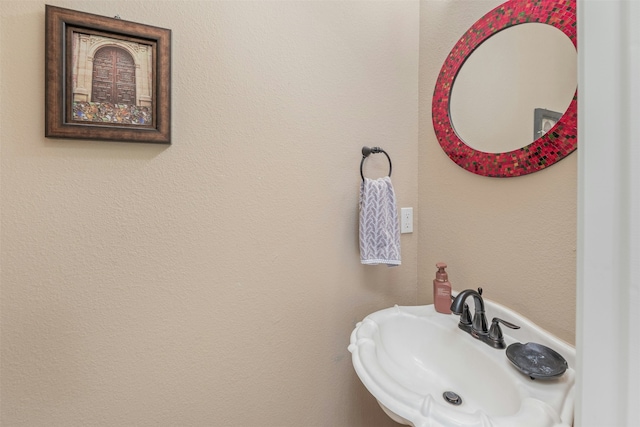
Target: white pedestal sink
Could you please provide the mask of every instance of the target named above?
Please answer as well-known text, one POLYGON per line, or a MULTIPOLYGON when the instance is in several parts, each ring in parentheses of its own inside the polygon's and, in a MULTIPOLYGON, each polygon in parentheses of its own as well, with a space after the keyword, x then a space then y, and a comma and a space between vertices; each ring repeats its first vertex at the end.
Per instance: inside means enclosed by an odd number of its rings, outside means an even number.
POLYGON ((495 349, 457 328, 459 316, 437 313, 432 305, 388 308, 371 314, 358 324, 351 335, 349 348, 356 373, 369 392, 375 397, 385 412, 396 422, 417 427, 449 427, 456 426, 491 427, 571 427, 573 420, 575 370, 575 349, 510 309, 485 299, 485 309, 489 322, 495 316, 522 327, 517 330, 503 328, 505 344, 535 342, 549 347, 565 357, 569 368, 559 377, 534 380, 521 372, 509 361, 504 350, 495 349), (444 392, 455 392, 463 402, 457 406, 447 402, 443 396, 444 392))

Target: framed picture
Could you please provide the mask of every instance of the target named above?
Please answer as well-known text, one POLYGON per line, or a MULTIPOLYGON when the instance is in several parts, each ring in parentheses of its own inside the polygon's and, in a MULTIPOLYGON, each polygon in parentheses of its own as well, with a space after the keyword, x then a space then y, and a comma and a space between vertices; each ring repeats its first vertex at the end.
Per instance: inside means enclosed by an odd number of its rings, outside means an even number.
POLYGON ((171 104, 170 65, 171 31, 167 29, 46 5, 45 104, 45 137, 171 144, 171 104))
POLYGON ((542 137, 561 119, 562 113, 540 108, 534 108, 534 141, 542 137))

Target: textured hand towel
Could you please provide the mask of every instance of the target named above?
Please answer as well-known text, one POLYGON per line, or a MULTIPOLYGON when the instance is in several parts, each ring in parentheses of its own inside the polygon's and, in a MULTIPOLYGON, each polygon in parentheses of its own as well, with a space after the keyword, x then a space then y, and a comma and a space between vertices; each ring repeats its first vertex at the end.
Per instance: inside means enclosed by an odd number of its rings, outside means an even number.
POLYGON ((370 265, 383 264, 390 266, 396 266, 401 264, 400 240, 400 230, 395 193, 389 176, 375 180, 364 178, 360 190, 359 235, 361 263, 370 265))

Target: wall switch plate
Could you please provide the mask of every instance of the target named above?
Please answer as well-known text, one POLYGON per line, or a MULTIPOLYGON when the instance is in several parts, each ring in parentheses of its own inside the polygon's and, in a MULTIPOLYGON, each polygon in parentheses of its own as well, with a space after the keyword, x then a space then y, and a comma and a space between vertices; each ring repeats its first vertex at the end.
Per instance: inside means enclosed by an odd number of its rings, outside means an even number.
POLYGON ((406 208, 401 208, 401 233, 413 233, 413 207, 408 207, 406 208))

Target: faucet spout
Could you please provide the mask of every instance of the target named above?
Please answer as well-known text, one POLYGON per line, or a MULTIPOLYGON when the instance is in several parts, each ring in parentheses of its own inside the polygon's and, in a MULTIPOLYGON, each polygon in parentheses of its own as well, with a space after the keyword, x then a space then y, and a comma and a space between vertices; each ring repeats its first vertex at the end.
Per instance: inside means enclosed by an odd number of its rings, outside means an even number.
POLYGON ((479 292, 473 289, 468 289, 461 292, 455 297, 452 303, 450 308, 453 313, 459 315, 462 313, 463 307, 465 301, 469 296, 473 296, 476 309, 477 310, 479 309, 484 312, 484 302, 480 294, 482 287, 479 292))
POLYGON ((465 290, 459 293, 453 301, 450 308, 453 313, 459 315, 463 313, 464 304, 466 299, 471 295, 474 299, 475 310, 471 327, 467 324, 459 323, 459 327, 469 333, 473 336, 478 337, 478 335, 486 335, 489 333, 485 311, 484 302, 482 298, 482 288, 478 288, 478 291, 471 289, 465 290))

